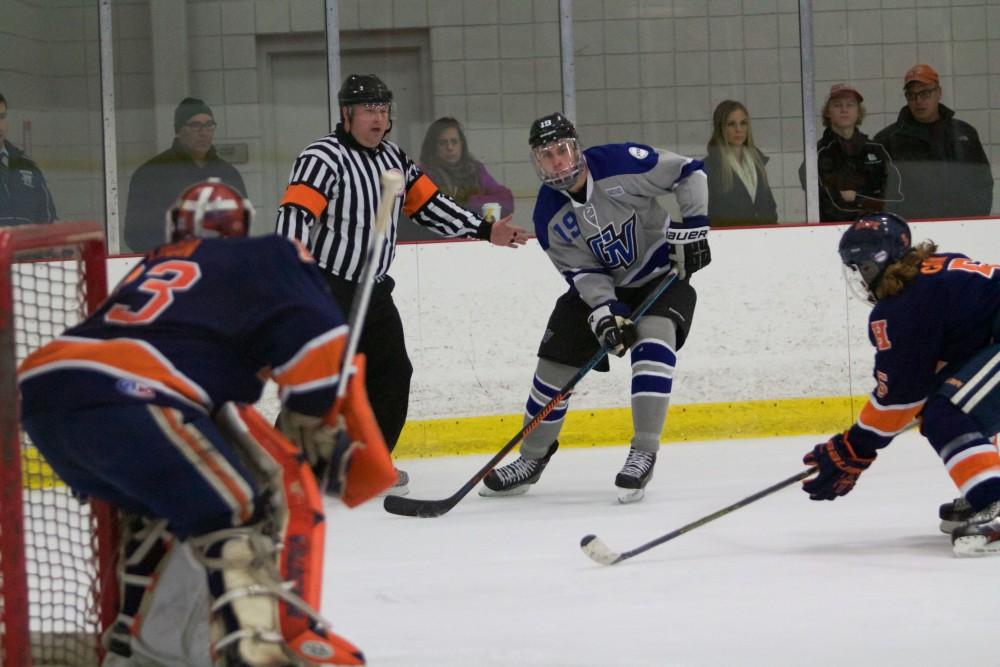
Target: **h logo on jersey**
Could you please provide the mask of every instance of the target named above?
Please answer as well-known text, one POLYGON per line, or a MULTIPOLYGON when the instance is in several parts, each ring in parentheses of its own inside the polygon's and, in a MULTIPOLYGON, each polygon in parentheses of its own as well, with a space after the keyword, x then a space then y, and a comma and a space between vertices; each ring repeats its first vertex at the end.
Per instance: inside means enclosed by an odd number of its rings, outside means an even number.
POLYGON ((606 226, 596 235, 586 239, 593 253, 602 263, 606 268, 626 268, 633 264, 636 258, 637 246, 635 229, 636 225, 636 215, 634 211, 632 216, 621 225, 621 231, 616 234, 613 223, 606 226))

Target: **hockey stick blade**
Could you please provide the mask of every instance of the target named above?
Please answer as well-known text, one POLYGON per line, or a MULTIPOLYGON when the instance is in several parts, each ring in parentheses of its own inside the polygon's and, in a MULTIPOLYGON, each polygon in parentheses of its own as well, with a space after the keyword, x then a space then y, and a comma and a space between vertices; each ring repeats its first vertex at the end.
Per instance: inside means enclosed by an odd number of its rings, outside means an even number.
POLYGON ((633 557, 736 510, 806 478, 815 473, 817 468, 811 467, 728 506, 657 538, 638 547, 621 553, 613 551, 601 540, 596 535, 590 534, 581 539, 580 548, 590 559, 602 565, 612 565, 633 557))
POLYGON ((622 554, 613 551, 599 538, 596 535, 590 534, 581 539, 580 547, 589 558, 602 565, 612 565, 618 562, 622 558, 622 554))
MULTIPOLYGON (((545 406, 482 467, 455 493, 448 498, 437 500, 425 500, 396 496, 386 496, 382 505, 387 512, 403 516, 430 518, 441 516, 449 511, 456 505, 528 434, 532 432, 568 395, 582 378, 591 370, 598 365, 608 352, 603 346, 549 401, 545 406)), ((673 283, 678 277, 672 270, 632 313, 631 319, 636 322, 673 283)))

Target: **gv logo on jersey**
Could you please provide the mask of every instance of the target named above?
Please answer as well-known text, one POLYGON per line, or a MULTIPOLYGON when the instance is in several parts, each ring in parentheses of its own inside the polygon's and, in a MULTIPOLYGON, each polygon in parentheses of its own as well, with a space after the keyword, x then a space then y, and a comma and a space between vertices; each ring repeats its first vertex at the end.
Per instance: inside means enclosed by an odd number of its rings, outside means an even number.
POLYGON ((632 216, 621 225, 621 231, 616 234, 613 224, 607 225, 596 235, 587 238, 588 245, 595 256, 608 268, 626 268, 632 265, 636 259, 637 247, 635 227, 636 227, 636 215, 634 211, 632 216))

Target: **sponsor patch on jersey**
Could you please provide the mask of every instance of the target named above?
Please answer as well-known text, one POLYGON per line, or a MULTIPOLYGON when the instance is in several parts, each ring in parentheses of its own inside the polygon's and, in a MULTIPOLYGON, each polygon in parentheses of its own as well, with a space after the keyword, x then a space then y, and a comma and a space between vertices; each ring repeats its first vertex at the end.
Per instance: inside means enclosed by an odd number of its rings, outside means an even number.
POLYGON ((325 642, 314 640, 307 640, 301 644, 298 648, 305 656, 310 657, 323 659, 324 658, 331 658, 335 655, 331 646, 325 642))
POLYGON ((30 170, 19 170, 23 185, 28 188, 33 188, 34 184, 33 180, 34 176, 33 172, 30 170))
POLYGON ((145 400, 151 399, 155 397, 155 390, 147 385, 134 380, 122 378, 116 382, 116 389, 120 392, 128 396, 145 400))
POLYGON ((621 185, 617 185, 612 187, 605 190, 608 195, 612 197, 616 197, 620 196, 624 194, 624 189, 621 185))
POLYGON ((635 146, 633 146, 628 149, 628 151, 631 155, 637 159, 641 160, 646 158, 649 154, 648 150, 635 146))

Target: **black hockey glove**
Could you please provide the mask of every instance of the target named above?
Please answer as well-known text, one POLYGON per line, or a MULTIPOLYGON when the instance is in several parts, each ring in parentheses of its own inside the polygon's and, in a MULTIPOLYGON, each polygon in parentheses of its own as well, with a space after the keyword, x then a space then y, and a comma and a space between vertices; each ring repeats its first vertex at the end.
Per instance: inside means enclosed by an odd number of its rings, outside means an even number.
POLYGON ((635 323, 628 317, 629 313, 625 305, 617 301, 612 301, 593 309, 588 318, 588 322, 597 339, 609 352, 621 357, 638 340, 638 333, 635 323))
POLYGON ((711 261, 711 254, 707 239, 708 227, 689 230, 668 228, 667 239, 670 244, 669 257, 679 280, 683 280, 695 272, 708 265, 711 261))
POLYGON ((826 442, 816 445, 813 450, 805 455, 802 462, 809 466, 818 467, 818 473, 803 483, 803 489, 812 500, 833 500, 850 492, 863 471, 867 469, 876 458, 878 452, 873 452, 870 458, 859 456, 854 450, 843 434, 837 434, 826 442))

